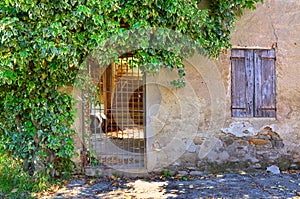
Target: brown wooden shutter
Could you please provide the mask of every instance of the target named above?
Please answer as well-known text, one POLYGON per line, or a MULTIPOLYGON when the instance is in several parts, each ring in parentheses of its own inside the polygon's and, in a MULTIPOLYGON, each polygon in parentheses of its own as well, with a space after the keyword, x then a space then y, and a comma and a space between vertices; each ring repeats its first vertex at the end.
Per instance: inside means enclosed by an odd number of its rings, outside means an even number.
POLYGON ((231 98, 232 102, 231 105, 232 113, 232 117, 253 117, 253 113, 254 81, 254 75, 253 54, 253 50, 243 50, 235 49, 231 51, 231 76, 232 80, 231 84, 232 84, 231 98))
POLYGON ((255 80, 255 106, 254 117, 275 117, 276 113, 276 98, 275 94, 276 90, 275 85, 275 52, 272 48, 272 50, 255 50, 254 53, 255 80))

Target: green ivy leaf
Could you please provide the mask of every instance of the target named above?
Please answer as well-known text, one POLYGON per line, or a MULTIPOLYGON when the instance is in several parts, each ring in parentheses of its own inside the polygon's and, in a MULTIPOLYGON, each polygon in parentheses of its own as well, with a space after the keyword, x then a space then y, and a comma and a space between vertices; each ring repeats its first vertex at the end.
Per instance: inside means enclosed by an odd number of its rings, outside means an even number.
MULTIPOLYGON (((138 1, 134 0, 72 1, 34 1, 6 0, 0 2, 0 135, 0 147, 10 152, 14 157, 22 159, 26 162, 43 164, 47 169, 53 169, 54 162, 47 158, 44 151, 51 152, 55 159, 62 158, 68 160, 72 157, 74 150, 72 137, 75 133, 71 128, 74 118, 73 102, 71 97, 57 90, 63 86, 73 84, 78 71, 84 69, 82 64, 89 53, 99 50, 99 64, 103 66, 108 65, 122 53, 129 51, 135 55, 135 60, 131 63, 133 67, 140 65, 144 73, 156 73, 163 67, 178 71, 178 79, 171 82, 175 87, 183 87, 185 83, 185 72, 182 61, 197 51, 202 54, 215 57, 223 50, 230 47, 230 32, 234 27, 234 23, 244 8, 253 9, 259 0, 218 0, 208 1, 209 8, 200 11, 197 6, 198 0, 154 0, 138 1), (134 50, 138 43, 139 48, 134 50)), ((89 77, 82 76, 82 86, 89 77)))

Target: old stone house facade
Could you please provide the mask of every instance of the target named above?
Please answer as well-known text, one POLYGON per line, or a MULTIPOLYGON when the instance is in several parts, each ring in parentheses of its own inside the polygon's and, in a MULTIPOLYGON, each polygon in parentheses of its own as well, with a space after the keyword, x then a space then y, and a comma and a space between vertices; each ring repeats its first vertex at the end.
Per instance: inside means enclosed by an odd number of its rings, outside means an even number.
MULTIPOLYGON (((93 162, 89 161, 87 171, 91 174, 98 168, 110 168, 141 173, 169 168, 175 170, 186 168, 204 171, 225 170, 244 170, 263 169, 271 165, 276 165, 283 169, 296 168, 300 167, 300 50, 300 1, 266 0, 263 4, 259 3, 255 11, 246 11, 236 24, 236 30, 232 32, 231 42, 233 46, 217 60, 212 60, 200 55, 196 55, 186 60, 185 64, 187 72, 187 84, 185 88, 177 89, 170 85, 170 81, 177 77, 177 73, 163 70, 156 76, 148 75, 144 77, 138 72, 115 65, 105 71, 99 80, 101 92, 105 93, 100 100, 102 104, 98 105, 82 106, 83 102, 78 104, 79 114, 74 126, 78 133, 75 139, 77 151, 81 153, 84 143, 86 151, 90 150, 93 162), (87 110, 94 109, 86 116, 90 122, 87 129, 83 121, 87 110), (122 114, 120 110, 125 110, 126 115, 122 114), (87 130, 95 132, 89 134, 87 130)), ((75 92, 78 98, 84 99, 82 92, 75 92)))

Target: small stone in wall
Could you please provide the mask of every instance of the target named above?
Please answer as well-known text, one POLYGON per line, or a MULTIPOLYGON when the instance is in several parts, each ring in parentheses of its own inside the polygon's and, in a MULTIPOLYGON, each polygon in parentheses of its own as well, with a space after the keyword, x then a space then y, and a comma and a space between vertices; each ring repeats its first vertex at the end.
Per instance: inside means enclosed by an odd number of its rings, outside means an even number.
POLYGON ((280 170, 278 166, 274 165, 267 167, 266 171, 269 172, 271 172, 273 174, 280 174, 280 170))
POLYGON ((293 157, 295 159, 300 159, 300 155, 298 154, 293 154, 292 158, 293 157))
POLYGON ((184 176, 188 175, 188 172, 186 171, 178 171, 178 174, 182 176, 184 176))
POLYGON ((262 167, 261 164, 257 163, 255 163, 252 167, 256 169, 260 169, 262 167))
POLYGON ((191 170, 190 175, 195 176, 199 176, 203 175, 203 172, 199 171, 192 171, 191 170))
POLYGON ((283 148, 284 146, 282 139, 281 141, 272 141, 272 145, 277 148, 283 148))
POLYGON ((158 141, 154 141, 156 142, 152 144, 151 147, 153 151, 161 151, 161 147, 158 141))
POLYGON ((291 164, 290 167, 292 169, 298 169, 300 167, 296 164, 291 164))
POLYGON ((251 138, 247 141, 249 141, 249 143, 256 145, 266 145, 270 143, 270 141, 265 139, 255 138, 251 138))
POLYGON ((194 144, 197 145, 202 145, 205 140, 205 138, 203 137, 195 137, 193 140, 194 144))
POLYGON ((283 141, 280 137, 279 134, 272 130, 273 129, 269 126, 265 126, 255 137, 249 140, 250 143, 257 145, 264 145, 268 143, 266 141, 269 141, 272 145, 273 148, 280 148, 284 147, 283 141), (262 140, 266 140, 265 142, 260 141, 262 140), (256 144, 256 141, 258 141, 258 144, 256 144))
POLYGON ((188 146, 187 151, 191 153, 195 153, 197 149, 197 147, 194 143, 190 143, 192 144, 188 146))

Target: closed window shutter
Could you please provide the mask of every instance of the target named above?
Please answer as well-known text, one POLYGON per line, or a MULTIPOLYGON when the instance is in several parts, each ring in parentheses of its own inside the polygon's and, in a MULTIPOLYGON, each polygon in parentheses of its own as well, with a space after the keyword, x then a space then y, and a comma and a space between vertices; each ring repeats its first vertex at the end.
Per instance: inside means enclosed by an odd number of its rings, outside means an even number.
POLYGON ((232 117, 253 117, 253 108, 254 86, 254 75, 253 54, 253 50, 245 50, 233 49, 231 55, 231 76, 232 82, 231 80, 232 88, 231 96, 232 102, 231 107, 232 113, 232 117))
POLYGON ((255 50, 254 53, 255 80, 255 106, 254 117, 276 117, 276 97, 275 92, 276 94, 275 79, 276 75, 275 74, 275 50, 255 50))

